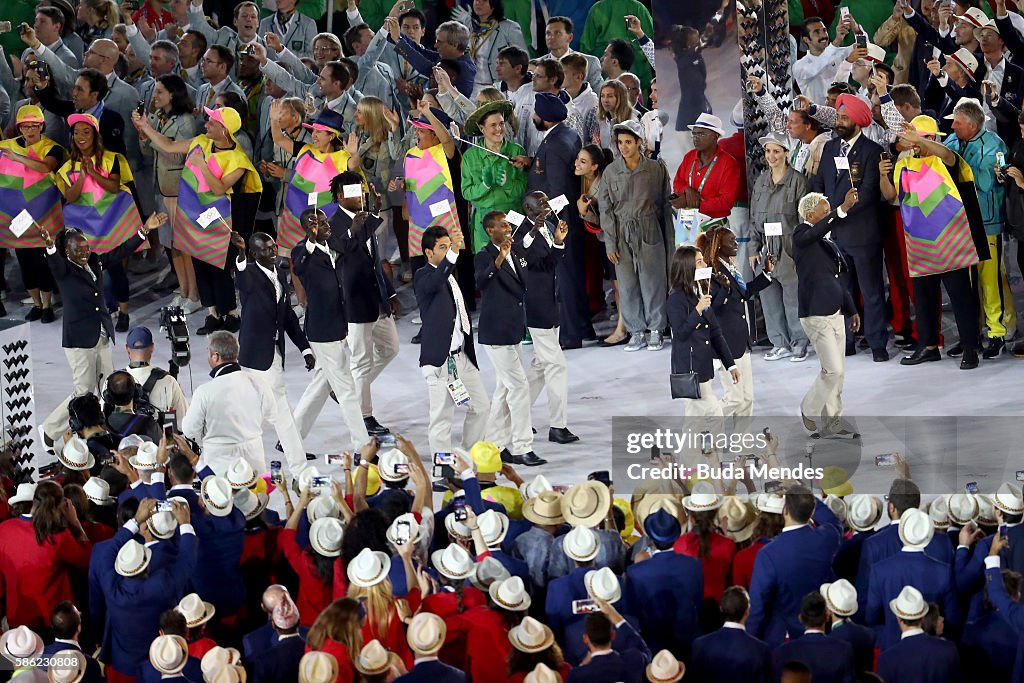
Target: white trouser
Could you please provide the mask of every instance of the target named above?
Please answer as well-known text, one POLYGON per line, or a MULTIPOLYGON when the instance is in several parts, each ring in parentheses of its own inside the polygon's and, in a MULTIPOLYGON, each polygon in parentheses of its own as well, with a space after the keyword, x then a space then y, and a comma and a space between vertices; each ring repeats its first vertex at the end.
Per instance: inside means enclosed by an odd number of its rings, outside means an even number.
POLYGON ((495 368, 496 386, 491 402, 490 415, 488 419, 489 431, 487 438, 501 448, 507 447, 512 455, 523 455, 532 451, 533 445, 530 386, 521 362, 518 345, 482 345, 495 368))
POLYGON ((356 394, 359 398, 363 417, 373 416, 371 390, 371 384, 398 353, 399 347, 399 340, 394 318, 390 316, 385 316, 372 323, 348 323, 347 341, 351 354, 351 374, 355 384, 356 394))
POLYGON ((566 359, 559 343, 559 328, 529 328, 529 330, 533 343, 534 358, 526 370, 527 379, 529 383, 531 405, 535 402, 541 391, 546 388, 549 408, 549 428, 565 428, 567 424, 567 409, 568 375, 566 359))
POLYGON ((203 462, 207 465, 219 476, 226 476, 231 465, 240 458, 246 460, 256 473, 267 471, 268 467, 265 457, 262 437, 245 441, 229 444, 211 443, 209 439, 204 439, 202 446, 202 454, 203 462))
POLYGON ((73 392, 58 405, 42 424, 43 431, 52 439, 58 441, 68 427, 69 414, 68 405, 73 398, 92 392, 99 396, 106 379, 113 371, 111 343, 107 337, 101 335, 97 345, 91 348, 68 348, 64 349, 72 374, 73 392))
POLYGON ((283 360, 275 348, 274 360, 267 370, 259 370, 243 367, 243 371, 261 377, 267 384, 276 399, 276 415, 274 426, 283 449, 285 458, 288 464, 289 472, 293 478, 298 476, 308 465, 305 455, 305 449, 290 406, 284 381, 283 360))
MULTIPOLYGON (((451 452, 452 444, 452 427, 455 405, 448 390, 449 378, 447 362, 440 367, 425 365, 420 368, 428 386, 429 408, 430 421, 428 428, 429 445, 432 453, 451 452)), ((470 401, 466 407, 467 413, 463 426, 462 441, 463 448, 468 451, 474 443, 483 439, 490 407, 488 396, 479 371, 470 361, 465 353, 458 353, 453 356, 458 379, 462 380, 470 397, 470 401)))
POLYGON ((828 316, 812 316, 799 318, 801 323, 818 357, 821 369, 801 403, 801 414, 816 423, 819 431, 831 432, 836 429, 842 414, 842 391, 845 374, 845 354, 846 342, 845 319, 841 311, 828 316))
MULTIPOLYGON (((721 402, 715 393, 712 380, 699 383, 701 397, 697 399, 683 399, 685 420, 684 425, 685 429, 694 435, 706 431, 717 437, 724 430, 723 407, 721 402)), ((684 446, 680 453, 680 460, 691 467, 698 463, 708 461, 702 452, 700 441, 695 441, 684 446)))
POLYGON ((359 451, 370 439, 365 426, 351 370, 348 348, 344 341, 326 342, 310 342, 310 345, 316 359, 316 365, 312 379, 296 407, 294 414, 301 438, 305 439, 323 408, 332 390, 337 398, 343 419, 348 429, 353 450, 359 451))
POLYGON ((719 359, 714 359, 714 367, 724 390, 721 401, 723 414, 727 417, 750 417, 753 413, 754 391, 750 353, 748 351, 734 361, 740 373, 740 383, 734 383, 731 375, 719 359))

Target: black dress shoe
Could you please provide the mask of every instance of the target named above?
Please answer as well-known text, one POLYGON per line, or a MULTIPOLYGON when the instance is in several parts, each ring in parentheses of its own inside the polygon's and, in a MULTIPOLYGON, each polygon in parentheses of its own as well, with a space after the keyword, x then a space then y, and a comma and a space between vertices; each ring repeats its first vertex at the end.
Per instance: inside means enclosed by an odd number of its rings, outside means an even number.
POLYGON ((894 344, 899 347, 903 348, 907 346, 913 342, 913 338, 912 335, 904 333, 899 333, 894 336, 894 344))
POLYGON ((363 418, 364 424, 369 434, 374 436, 390 432, 387 428, 379 424, 379 423, 372 415, 363 418))
POLYGON ((25 317, 25 320, 30 322, 40 320, 43 312, 41 307, 37 306, 32 306, 32 307, 25 317))
POLYGON ((918 349, 918 344, 917 340, 911 339, 905 344, 901 347, 902 351, 912 353, 918 349))
POLYGON ((886 362, 890 359, 890 355, 886 349, 872 349, 873 359, 874 362, 886 362))
POLYGON ((118 313, 117 320, 115 327, 115 331, 120 332, 128 332, 130 324, 130 319, 129 314, 125 313, 118 313))
POLYGON ((580 349, 583 345, 582 340, 572 342, 560 343, 560 347, 563 351, 568 350, 580 349))
POLYGON ((412 345, 413 344, 417 344, 417 345, 421 343, 421 334, 422 333, 418 332, 417 333, 411 340, 412 345))
POLYGON ((964 350, 960 365, 960 370, 968 370, 977 368, 979 365, 979 359, 977 349, 970 348, 964 350))
POLYGON ((1001 353, 1005 344, 1002 338, 990 338, 983 351, 982 356, 985 359, 993 359, 998 357, 1001 353))
POLYGON ((306 452, 305 456, 307 461, 313 461, 317 460, 318 456, 315 454, 306 452))
POLYGON ((212 315, 207 315, 204 324, 197 330, 196 334, 200 336, 207 335, 219 330, 223 329, 223 321, 219 318, 212 315))
POLYGON ((845 352, 845 356, 847 357, 851 357, 856 355, 857 353, 856 347, 852 346, 847 346, 845 352))
POLYGON ((958 342, 947 350, 946 355, 952 358, 957 358, 963 355, 964 350, 962 344, 958 342))
POLYGON ((232 314, 229 314, 223 317, 222 329, 232 333, 237 333, 240 328, 240 318, 232 314))
POLYGON ((549 441, 561 444, 566 444, 579 441, 579 437, 573 434, 568 428, 565 427, 561 428, 550 428, 548 437, 549 441))
POLYGON ((547 460, 539 457, 532 451, 520 456, 512 456, 520 461, 516 464, 524 465, 530 467, 539 466, 547 463, 547 460))
POLYGON ((47 324, 51 323, 55 321, 55 314, 52 308, 46 308, 42 310, 40 321, 43 324, 47 324))
POLYGON ((927 362, 941 361, 941 355, 937 349, 928 349, 924 347, 920 347, 911 355, 903 358, 900 362, 901 365, 912 366, 927 362))
POLYGON ((276 451, 284 453, 283 452, 283 448, 280 441, 278 441, 275 445, 274 447, 276 451))
POLYGON ((601 340, 598 345, 599 347, 603 348, 607 348, 624 345, 628 343, 630 338, 628 334, 618 341, 609 343, 605 340, 601 340))
POLYGON ((431 487, 433 492, 442 493, 447 493, 451 490, 446 480, 440 479, 433 482, 431 487))
POLYGON ((507 448, 502 450, 500 454, 501 460, 503 464, 522 464, 518 461, 517 456, 513 456, 507 448))

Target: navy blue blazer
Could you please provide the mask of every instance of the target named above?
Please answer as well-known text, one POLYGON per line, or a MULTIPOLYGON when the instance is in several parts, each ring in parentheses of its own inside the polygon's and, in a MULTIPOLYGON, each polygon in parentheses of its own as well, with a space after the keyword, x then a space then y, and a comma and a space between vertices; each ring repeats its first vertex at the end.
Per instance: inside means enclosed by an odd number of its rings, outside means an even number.
POLYGON ((648 660, 642 653, 636 650, 617 651, 613 649, 609 653, 595 657, 586 665, 570 669, 566 683, 641 683, 645 680, 644 673, 648 660))
POLYGON ((355 323, 372 323, 383 317, 391 315, 390 300, 397 295, 390 279, 384 272, 376 232, 381 223, 380 218, 369 215, 361 230, 351 233, 352 219, 340 208, 330 220, 332 231, 327 243, 338 252, 340 261, 345 305, 348 321, 355 323))
MULTIPOLYGON (((455 325, 456 303, 447 277, 455 271, 455 264, 444 258, 436 268, 428 264, 415 272, 413 284, 422 323, 419 361, 421 366, 443 367, 447 360, 455 325)), ((469 320, 470 330, 465 336, 463 351, 476 367, 477 361, 473 344, 472 321, 469 320)))
POLYGON ((517 345, 522 341, 526 327, 525 303, 527 286, 526 260, 514 246, 499 268, 494 265, 500 249, 490 242, 474 256, 475 281, 478 289, 482 292, 478 328, 478 339, 481 344, 504 346, 517 345))
POLYGON ((448 665, 438 660, 431 660, 418 663, 406 674, 395 679, 394 683, 466 683, 467 679, 466 673, 454 667, 448 665))
MULTIPOLYGON (((988 536, 978 541, 972 548, 958 548, 954 551, 953 570, 957 593, 968 599, 970 604, 966 621, 980 618, 985 612, 982 590, 985 584, 984 558, 988 556, 994 536, 988 536)), ((1007 528, 1007 537, 1011 546, 1000 551, 1001 567, 1020 572, 1024 568, 1020 566, 1024 561, 1024 548, 1017 548, 1018 545, 1024 546, 1024 524, 1007 528)))
POLYGON ((92 348, 98 344, 101 327, 113 344, 115 337, 112 319, 103 302, 103 270, 132 254, 142 243, 142 238, 136 233, 114 249, 104 254, 91 253, 87 267, 92 274, 72 263, 60 251, 46 257, 48 266, 60 289, 64 308, 62 316, 62 348, 92 348))
MULTIPOLYGON (((906 683, 959 683, 962 679, 959 654, 954 643, 922 633, 901 640, 880 654, 877 673, 885 682, 906 683)), ((974 677, 973 671, 971 680, 983 680, 974 677)))
POLYGON ((191 578, 192 588, 204 599, 214 604, 218 614, 225 617, 235 614, 240 608, 245 599, 245 584, 241 571, 241 558, 244 542, 245 519, 240 510, 235 507, 229 515, 220 517, 205 514, 193 519, 192 522, 201 541, 196 566, 191 578))
POLYGON ((256 654, 252 661, 253 683, 298 683, 298 675, 299 663, 305 651, 306 643, 305 639, 301 634, 294 637, 289 637, 279 641, 276 645, 256 654))
POLYGON ((545 607, 546 622, 560 643, 565 643, 564 632, 566 625, 577 619, 579 615, 574 615, 572 611, 572 601, 589 598, 584 581, 585 574, 593 568, 586 568, 576 568, 567 575, 552 580, 548 583, 545 607))
POLYGON ((781 533, 759 551, 755 560, 750 589, 751 606, 747 626, 748 632, 776 648, 788 635, 795 638, 804 632, 798 618, 802 598, 809 592, 819 590, 822 583, 831 581, 834 577, 831 566, 834 555, 839 546, 840 536, 838 531, 831 523, 816 527, 806 526, 781 533))
POLYGON ((563 195, 569 200, 566 216, 577 218, 576 202, 581 192, 581 185, 574 172, 575 159, 583 145, 578 133, 563 122, 556 125, 549 131, 540 144, 527 174, 527 192, 542 191, 552 198, 563 195))
POLYGON ((270 279, 255 262, 249 262, 243 270, 236 273, 235 280, 241 302, 241 322, 238 334, 239 348, 239 364, 244 367, 264 371, 270 368, 274 361, 275 350, 280 354, 283 364, 285 356, 285 344, 284 339, 285 333, 302 352, 308 349, 309 344, 300 326, 298 319, 289 302, 287 283, 284 271, 278 269, 277 274, 283 295, 277 300, 274 286, 270 279))
MULTIPOLYGON (((861 551, 856 586, 858 595, 859 615, 862 619, 866 619, 866 611, 870 585, 871 568, 886 558, 901 552, 903 545, 898 534, 898 523, 892 523, 873 534, 870 538, 865 540, 861 551)), ((952 567, 954 563, 953 548, 946 534, 936 533, 925 550, 926 555, 952 567)))
MULTIPOLYGON (((651 659, 651 653, 639 632, 639 621, 635 616, 621 613, 622 605, 617 603, 616 608, 627 622, 616 628, 614 637, 612 641, 612 649, 617 652, 635 651, 639 652, 647 659, 651 659)), ((588 649, 583 639, 585 631, 585 615, 574 615, 572 620, 565 627, 564 643, 562 647, 564 659, 573 667, 578 666, 588 654, 588 649)))
POLYGON ((741 288, 733 275, 723 267, 718 270, 727 278, 728 284, 724 285, 714 278, 711 280, 712 310, 720 325, 722 333, 726 340, 734 358, 739 358, 748 351, 750 333, 748 321, 746 317, 746 301, 754 297, 757 293, 771 285, 772 281, 762 272, 750 282, 745 284, 745 289, 741 288))
POLYGON ((771 672, 771 651, 767 644, 742 630, 723 627, 694 641, 691 661, 687 669, 686 677, 696 683, 717 683, 721 681, 743 681, 751 683, 768 683, 771 672))
POLYGON ((853 649, 855 667, 857 672, 871 672, 874 667, 874 649, 876 637, 874 631, 870 628, 847 619, 837 625, 833 624, 829 633, 830 637, 849 643, 853 649))
MULTIPOLYGON (((86 671, 80 683, 103 683, 105 679, 102 673, 99 663, 94 658, 84 653, 86 662, 86 671)), ((75 650, 82 652, 81 646, 76 642, 59 642, 55 641, 45 646, 42 655, 45 661, 54 656, 59 652, 65 650, 75 650)))
POLYGON ((978 680, 991 681, 1010 681, 1014 670, 1015 654, 1021 639, 1008 622, 997 613, 991 612, 981 618, 970 622, 965 626, 960 642, 960 654, 964 670, 974 672, 978 680))
POLYGON ((849 267, 837 244, 824 236, 838 224, 838 214, 834 211, 813 225, 801 221, 794 230, 792 241, 793 257, 798 275, 798 317, 827 316, 842 311, 846 315, 853 315, 857 311, 847 286, 849 267))
MULTIPOLYGON (((265 624, 244 635, 242 640, 243 648, 243 661, 251 662, 261 653, 269 650, 278 644, 278 635, 269 619, 265 624)), ((300 626, 299 631, 301 638, 305 641, 309 628, 300 626)))
POLYGON ((878 207, 883 204, 880 193, 878 168, 882 149, 879 145, 866 137, 862 132, 847 154, 851 171, 837 170, 835 160, 840 154, 840 147, 843 142, 839 137, 834 137, 823 145, 817 173, 809 178, 811 191, 825 194, 831 207, 835 208, 842 204, 851 185, 851 172, 856 178, 858 201, 845 218, 837 218, 832 227, 832 239, 843 249, 872 246, 881 242, 883 221, 879 220, 878 207))
POLYGON ((675 553, 670 549, 653 555, 650 559, 635 564, 627 568, 626 594, 628 603, 640 619, 642 636, 653 652, 668 649, 678 657, 687 658, 692 642, 700 635, 699 614, 704 592, 703 570, 700 561, 695 558, 675 553))
POLYGON ((900 630, 895 615, 889 607, 889 602, 898 596, 904 586, 910 585, 918 589, 926 602, 935 602, 944 607, 943 615, 947 624, 960 624, 959 607, 952 576, 951 566, 929 557, 922 552, 900 552, 872 566, 869 584, 869 593, 865 617, 868 625, 875 628, 879 647, 884 650, 896 643, 900 637, 900 630))
POLYGON ((850 537, 842 541, 833 561, 833 571, 838 579, 845 579, 856 586, 859 565, 863 544, 867 538, 873 535, 875 530, 865 532, 856 532, 850 537))
MULTIPOLYGON (((540 234, 535 234, 529 248, 522 248, 526 235, 530 234, 528 217, 518 232, 516 243, 525 257, 529 274, 526 293, 526 322, 528 327, 540 329, 552 329, 559 326, 559 310, 556 295, 556 269, 565 256, 565 248, 549 245, 546 239, 540 234)), ((547 229, 553 233, 555 227, 547 221, 547 229)))
POLYGON ((307 293, 307 304, 304 322, 304 330, 308 341, 321 343, 336 342, 345 339, 347 335, 346 312, 339 257, 333 263, 330 255, 319 248, 314 248, 311 254, 307 247, 309 242, 308 238, 299 242, 292 250, 291 257, 293 270, 307 293))
POLYGON ((132 532, 123 526, 118 528, 113 538, 94 544, 92 550, 87 577, 89 606, 88 615, 91 621, 94 633, 101 634, 100 644, 104 653, 108 652, 110 643, 110 634, 106 627, 106 595, 103 589, 103 580, 107 573, 111 571, 119 548, 134 536, 132 532))
POLYGON ((696 294, 674 290, 669 296, 666 304, 668 317, 672 332, 671 373, 696 372, 700 382, 707 382, 714 378, 714 360, 719 358, 727 369, 735 364, 734 358, 716 315, 710 307, 701 314, 696 311, 697 300, 696 294))
MULTIPOLYGON (((190 656, 187 661, 185 667, 179 675, 191 683, 203 683, 204 679, 201 667, 201 659, 190 656)), ((137 683, 163 683, 162 674, 155 669, 148 659, 139 666, 137 674, 137 683)))
POLYGON ((775 680, 780 680, 783 667, 790 662, 801 661, 811 669, 812 679, 815 683, 853 683, 856 679, 853 649, 849 643, 829 637, 823 633, 811 632, 780 645, 773 653, 775 680))
POLYGON ((528 565, 523 561, 516 558, 503 550, 490 550, 491 557, 500 562, 505 569, 513 576, 517 576, 522 579, 524 585, 528 591, 532 591, 532 583, 530 579, 528 565))

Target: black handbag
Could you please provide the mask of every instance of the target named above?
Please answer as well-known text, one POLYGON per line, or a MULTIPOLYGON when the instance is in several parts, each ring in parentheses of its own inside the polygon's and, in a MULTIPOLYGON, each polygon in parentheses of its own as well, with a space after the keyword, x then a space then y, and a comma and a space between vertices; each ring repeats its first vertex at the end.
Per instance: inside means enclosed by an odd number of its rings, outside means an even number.
POLYGON ((700 399, 701 397, 699 376, 692 369, 692 345, 690 351, 690 359, 691 371, 682 373, 670 373, 670 387, 672 399, 700 399))

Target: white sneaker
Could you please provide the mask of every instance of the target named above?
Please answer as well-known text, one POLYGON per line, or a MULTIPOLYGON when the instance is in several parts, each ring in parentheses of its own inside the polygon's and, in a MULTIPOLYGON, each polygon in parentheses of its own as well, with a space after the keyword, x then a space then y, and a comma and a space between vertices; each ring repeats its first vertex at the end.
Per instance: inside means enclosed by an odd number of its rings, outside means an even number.
POLYGON ((625 345, 624 350, 627 352, 631 352, 638 351, 647 346, 647 342, 643 333, 636 333, 632 334, 629 342, 625 345))
POLYGON ((775 361, 792 356, 793 354, 788 348, 782 347, 775 347, 775 348, 763 355, 764 360, 769 361, 775 361))
POLYGON ((647 351, 660 351, 663 347, 663 339, 660 331, 651 331, 647 347, 647 351))
POLYGON ((421 319, 418 315, 411 320, 412 325, 421 325, 422 323, 421 319))
POLYGON ((183 301, 181 295, 175 295, 172 299, 168 305, 168 307, 174 308, 175 307, 183 307, 183 301))
POLYGON ((808 347, 795 347, 792 352, 792 357, 790 358, 790 362, 802 362, 807 360, 809 356, 809 351, 808 347))
POLYGON ((181 299, 181 307, 185 315, 190 315, 204 308, 200 302, 189 299, 181 299))

